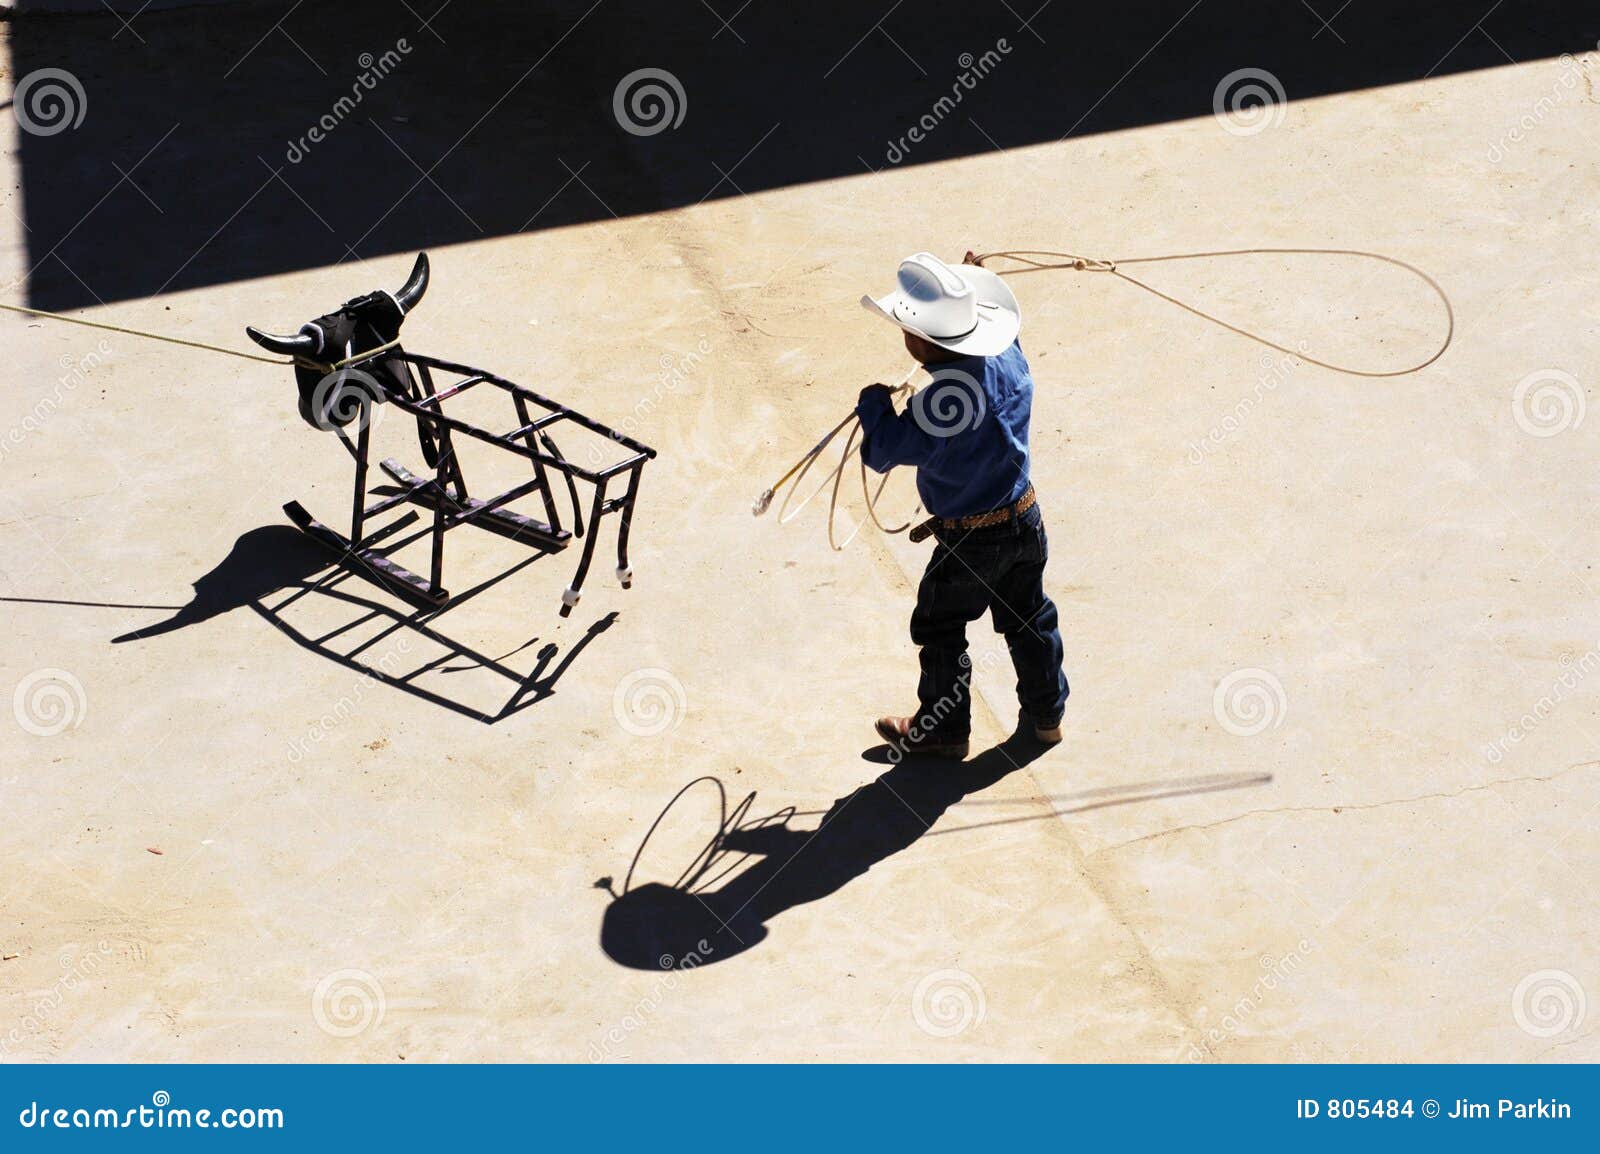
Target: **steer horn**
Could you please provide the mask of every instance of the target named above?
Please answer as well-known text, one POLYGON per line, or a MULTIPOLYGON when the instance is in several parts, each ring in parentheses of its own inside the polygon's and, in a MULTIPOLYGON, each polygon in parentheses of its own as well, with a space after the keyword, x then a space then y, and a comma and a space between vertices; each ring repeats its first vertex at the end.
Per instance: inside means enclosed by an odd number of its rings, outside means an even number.
POLYGON ((266 333, 251 326, 246 326, 246 334, 258 345, 269 351, 288 356, 310 358, 318 354, 320 342, 317 337, 303 328, 299 333, 289 336, 266 333))
POLYGON ((421 300, 427 289, 429 281, 429 262, 426 253, 419 253, 410 275, 404 285, 393 296, 403 313, 408 313, 421 300))

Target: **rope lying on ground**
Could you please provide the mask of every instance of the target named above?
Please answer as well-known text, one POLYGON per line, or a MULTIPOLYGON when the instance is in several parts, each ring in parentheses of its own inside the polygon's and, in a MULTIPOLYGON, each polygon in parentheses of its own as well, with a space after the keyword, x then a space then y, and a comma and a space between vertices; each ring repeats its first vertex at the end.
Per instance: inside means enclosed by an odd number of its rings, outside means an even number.
POLYGON ((0 302, 0 310, 128 335, 170 344, 223 354, 246 360, 280 366, 304 366, 329 374, 358 360, 367 359, 382 351, 398 346, 398 339, 328 364, 307 358, 285 358, 264 356, 222 346, 189 340, 155 332, 88 320, 50 311, 0 302))
MULTIPOLYGON (((1261 247, 1110 260, 1048 250, 1001 250, 972 257, 972 262, 981 267, 993 259, 1008 259, 1026 267, 1008 270, 1000 275, 1016 275, 1036 271, 1063 270, 1107 273, 1211 323, 1264 346, 1325 369, 1347 375, 1377 379, 1409 375, 1430 366, 1442 357, 1454 339, 1454 314, 1449 298, 1437 281, 1421 269, 1397 258, 1358 249, 1261 247), (1418 276, 1439 298, 1445 309, 1447 328, 1440 346, 1427 358, 1409 367, 1393 370, 1364 370, 1324 361, 1233 324, 1166 293, 1122 271, 1122 266, 1250 255, 1342 255, 1382 261, 1418 276)), ((780 524, 786 524, 831 482, 827 531, 830 548, 839 552, 860 532, 860 525, 841 543, 835 543, 834 522, 843 471, 856 448, 861 425, 853 410, 753 502, 752 514, 759 517, 767 511, 777 491, 793 480, 796 488, 823 451, 845 428, 850 430, 837 465, 814 491, 791 512, 785 513, 795 490, 791 488, 780 508, 780 524)), ((876 513, 876 503, 889 479, 886 474, 875 491, 869 489, 864 458, 861 463, 862 490, 869 519, 882 531, 893 534, 908 530, 916 514, 904 524, 893 528, 884 526, 876 513)), ((916 367, 892 390, 895 396, 914 391, 909 383, 916 367)))
POLYGON ((94 328, 232 356, 253 361, 277 365, 291 365, 292 361, 281 358, 266 357, 234 349, 174 337, 157 333, 82 319, 58 313, 0 302, 0 310, 94 328))

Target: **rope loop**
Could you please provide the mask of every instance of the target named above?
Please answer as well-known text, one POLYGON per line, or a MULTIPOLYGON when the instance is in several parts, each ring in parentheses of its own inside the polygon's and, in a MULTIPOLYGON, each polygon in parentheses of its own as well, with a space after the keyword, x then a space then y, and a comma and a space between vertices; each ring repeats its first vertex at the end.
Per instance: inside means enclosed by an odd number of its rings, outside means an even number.
MULTIPOLYGON (((1024 267, 998 273, 1003 276, 1032 271, 1065 270, 1110 274, 1193 315, 1261 345, 1333 372, 1370 379, 1398 377, 1415 373, 1439 360, 1453 341, 1455 319, 1451 302, 1439 282, 1419 268, 1397 258, 1358 249, 1262 247, 1245 249, 1173 254, 1115 260, 1047 250, 1003 250, 968 257, 981 268, 991 259, 1005 259, 1024 267), (1442 342, 1427 358, 1409 367, 1393 370, 1365 370, 1321 360, 1229 322, 1166 293, 1126 273, 1121 266, 1246 255, 1335 255, 1359 257, 1391 264, 1418 277, 1440 298, 1448 322, 1442 342)), ((850 431, 837 464, 814 492, 789 511, 795 489, 791 488, 780 506, 779 523, 791 521, 820 491, 831 486, 827 529, 830 548, 840 552, 859 533, 864 521, 841 544, 835 541, 834 524, 842 475, 851 456, 857 452, 860 421, 853 413, 838 424, 756 500, 753 510, 758 517, 766 510, 774 494, 792 479, 797 487, 825 448, 847 427, 850 431)), ((861 462, 862 491, 869 519, 883 532, 893 534, 907 531, 915 517, 898 527, 886 527, 879 519, 875 506, 889 479, 885 474, 874 492, 870 487, 864 457, 861 462)), ((894 390, 895 394, 914 391, 909 383, 915 367, 894 390)))

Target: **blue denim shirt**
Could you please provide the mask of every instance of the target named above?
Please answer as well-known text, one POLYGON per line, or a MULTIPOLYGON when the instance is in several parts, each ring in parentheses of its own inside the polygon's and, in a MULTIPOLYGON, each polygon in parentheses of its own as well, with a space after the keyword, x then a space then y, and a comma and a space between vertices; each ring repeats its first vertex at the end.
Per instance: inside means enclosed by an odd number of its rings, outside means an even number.
POLYGON ((969 357, 927 366, 933 379, 913 395, 904 412, 895 414, 888 389, 864 389, 857 407, 863 430, 862 456, 868 467, 882 474, 899 465, 916 466, 920 501, 930 514, 950 519, 989 511, 1018 501, 1030 483, 1029 434, 1033 388, 1030 371, 1018 341, 995 357, 969 357))

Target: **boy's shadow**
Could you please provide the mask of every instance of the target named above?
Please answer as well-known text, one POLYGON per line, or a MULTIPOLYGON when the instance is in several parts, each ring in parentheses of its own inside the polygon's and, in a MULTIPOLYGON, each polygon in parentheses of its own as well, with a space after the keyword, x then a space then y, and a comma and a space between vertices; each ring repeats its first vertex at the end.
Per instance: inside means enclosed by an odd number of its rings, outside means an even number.
MULTIPOLYGON (((607 877, 595 883, 615 896, 604 915, 600 936, 603 952, 620 965, 647 970, 691 969, 735 957, 766 938, 769 920, 785 910, 832 894, 854 878, 923 837, 1064 815, 1106 807, 1267 784, 1271 774, 1225 773, 1135 783, 1043 798, 1044 811, 928 832, 952 805, 993 785, 1047 751, 1029 738, 1014 736, 965 763, 927 758, 899 762, 875 780, 834 801, 814 831, 791 828, 792 819, 817 815, 786 808, 764 817, 748 818, 756 796, 753 792, 729 813, 725 788, 715 776, 698 778, 679 791, 648 831, 618 895, 607 877), (654 882, 632 887, 632 874, 655 831, 681 798, 697 785, 715 789, 721 797, 722 825, 672 886, 654 882)), ((881 761, 884 746, 867 755, 881 761)))
MULTIPOLYGON (((656 822, 690 789, 705 782, 723 794, 723 825, 674 886, 651 882, 631 889, 631 869, 622 894, 606 909, 601 932, 601 947, 616 963, 640 969, 688 968, 725 960, 748 949, 766 937, 768 920, 789 908, 827 896, 883 860, 915 843, 956 801, 995 784, 1044 752, 1035 742, 1013 739, 964 762, 929 758, 901 761, 875 780, 834 801, 814 831, 790 828, 789 820, 806 815, 789 808, 765 817, 747 818, 756 794, 750 794, 729 815, 722 783, 713 777, 698 778, 677 795, 656 822), (759 859, 715 890, 706 889, 743 866, 752 857, 759 859)), ((610 878, 595 884, 609 889, 610 878)))
MULTIPOLYGON (((490 656, 440 631, 435 625, 444 614, 509 577, 544 555, 537 552, 451 599, 445 606, 430 609, 396 608, 338 561, 327 549, 288 525, 267 525, 243 533, 223 560, 193 582, 193 598, 168 618, 113 638, 113 644, 138 642, 202 623, 246 605, 300 646, 357 673, 370 676, 411 695, 491 725, 552 695, 556 683, 586 646, 615 622, 615 612, 599 618, 562 653, 553 642, 539 648, 532 669, 524 672, 505 663, 536 642, 535 637, 503 656, 490 656), (452 673, 478 669, 501 679, 503 703, 493 697, 483 706, 419 683, 421 676, 434 672, 452 673), (349 608, 351 615, 345 622, 315 635, 294 626, 284 612, 308 597, 349 608), (389 638, 417 638, 436 655, 418 668, 402 669, 392 648, 378 657, 389 638)), ((416 520, 414 515, 398 520, 391 529, 403 529, 416 520)))

